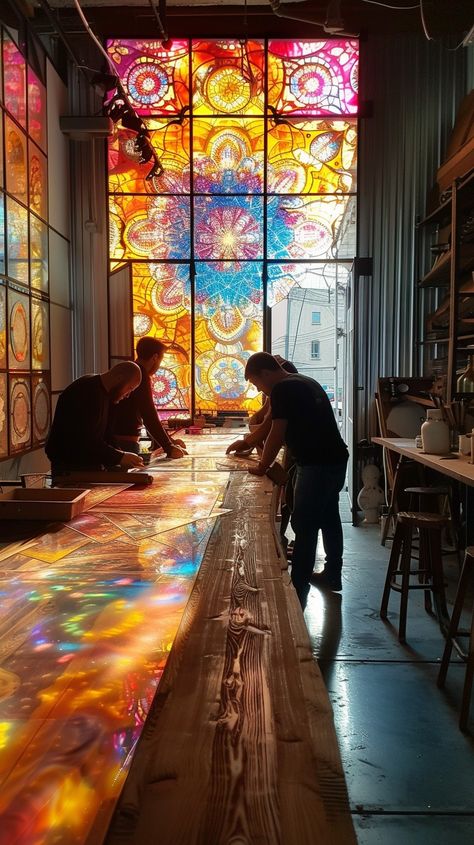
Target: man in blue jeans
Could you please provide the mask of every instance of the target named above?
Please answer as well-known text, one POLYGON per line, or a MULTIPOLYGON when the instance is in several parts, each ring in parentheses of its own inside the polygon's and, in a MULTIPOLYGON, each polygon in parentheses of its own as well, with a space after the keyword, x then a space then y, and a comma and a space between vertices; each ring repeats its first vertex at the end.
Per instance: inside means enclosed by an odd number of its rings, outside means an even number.
POLYGON ((251 474, 263 476, 274 460, 285 442, 294 456, 297 466, 293 511, 291 523, 295 536, 292 564, 292 580, 301 603, 305 606, 311 582, 317 586, 338 591, 342 588, 341 577, 343 546, 343 536, 339 510, 339 493, 344 485, 348 455, 347 447, 342 439, 327 395, 319 383, 305 376, 286 372, 270 354, 263 352, 252 355, 247 361, 245 376, 257 389, 270 397, 272 423, 258 467, 250 469, 251 474), (326 562, 323 573, 313 574, 319 529, 324 531, 326 562))

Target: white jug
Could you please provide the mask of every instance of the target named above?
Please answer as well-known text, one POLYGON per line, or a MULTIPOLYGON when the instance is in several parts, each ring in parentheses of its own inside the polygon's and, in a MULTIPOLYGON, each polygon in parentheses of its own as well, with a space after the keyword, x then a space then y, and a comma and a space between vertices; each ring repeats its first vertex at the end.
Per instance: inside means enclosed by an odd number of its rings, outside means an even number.
POLYGON ((444 455, 450 452, 450 436, 448 424, 443 420, 441 409, 427 409, 427 420, 421 425, 421 434, 423 445, 423 451, 428 454, 444 455))

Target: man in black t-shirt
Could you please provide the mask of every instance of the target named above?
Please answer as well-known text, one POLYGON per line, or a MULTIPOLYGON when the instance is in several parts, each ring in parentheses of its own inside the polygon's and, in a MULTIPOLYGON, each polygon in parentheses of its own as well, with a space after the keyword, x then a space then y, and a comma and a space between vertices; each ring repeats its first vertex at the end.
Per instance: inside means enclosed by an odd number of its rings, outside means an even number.
POLYGON ((291 522, 295 537, 292 565, 292 581, 304 608, 311 583, 338 591, 342 588, 341 579, 343 539, 339 510, 339 493, 344 486, 348 454, 347 448, 340 434, 329 399, 320 384, 311 378, 286 372, 270 354, 262 352, 251 356, 247 363, 245 376, 257 389, 270 397, 272 423, 259 465, 249 471, 256 475, 264 475, 284 443, 290 448, 297 465, 293 512, 291 522), (313 571, 319 530, 324 530, 326 564, 323 572, 313 575, 313 571))
POLYGON ((161 423, 154 403, 152 391, 151 378, 160 368, 166 347, 159 339, 147 336, 139 339, 136 349, 136 364, 140 369, 142 378, 139 387, 124 401, 116 408, 113 423, 114 439, 117 446, 132 452, 139 453, 139 440, 142 426, 144 426, 153 442, 153 448, 161 447, 168 457, 175 459, 180 458, 187 454, 184 441, 177 439, 171 439, 161 423))

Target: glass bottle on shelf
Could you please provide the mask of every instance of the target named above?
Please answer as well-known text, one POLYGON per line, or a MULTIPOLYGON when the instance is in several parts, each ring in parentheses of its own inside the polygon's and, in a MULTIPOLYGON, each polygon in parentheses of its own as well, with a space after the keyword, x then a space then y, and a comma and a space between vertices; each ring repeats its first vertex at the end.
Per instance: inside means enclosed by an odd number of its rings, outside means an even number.
POLYGON ((474 393, 474 352, 469 354, 467 366, 458 378, 456 385, 457 393, 474 393))

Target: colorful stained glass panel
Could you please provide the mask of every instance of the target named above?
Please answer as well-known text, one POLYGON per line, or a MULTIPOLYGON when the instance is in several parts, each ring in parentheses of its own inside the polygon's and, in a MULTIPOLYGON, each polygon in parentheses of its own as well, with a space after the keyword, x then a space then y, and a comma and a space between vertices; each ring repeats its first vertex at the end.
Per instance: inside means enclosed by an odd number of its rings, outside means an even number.
POLYGON ((0 192, 0 274, 4 275, 5 271, 5 204, 4 195, 0 192))
POLYGON ((49 351, 49 308, 47 303, 41 300, 32 297, 31 302, 31 320, 32 342, 32 370, 45 370, 49 369, 50 360, 49 351))
POLYGON ((31 286, 35 289, 47 293, 48 289, 49 276, 48 267, 48 230, 47 225, 40 220, 34 215, 30 213, 30 268, 31 286))
POLYGON ((344 264, 339 262, 332 262, 293 263, 277 264, 269 263, 267 270, 268 274, 267 303, 270 308, 287 297, 291 289, 295 287, 310 289, 335 290, 337 285, 347 286, 351 270, 351 263, 344 264))
POLYGON ((8 110, 20 124, 24 125, 26 120, 26 65, 25 60, 14 42, 7 34, 4 29, 3 47, 4 91, 4 104, 8 110))
POLYGON ((30 445, 31 437, 31 405, 30 384, 29 377, 15 377, 11 376, 9 380, 10 389, 9 410, 10 423, 9 427, 10 431, 10 452, 20 451, 26 448, 30 445))
POLYGON ((184 197, 123 195, 116 195, 110 203, 109 229, 110 237, 109 257, 116 259, 189 259, 190 245, 190 226, 189 199, 184 197))
POLYGON ((29 66, 27 72, 28 98, 28 132, 32 139, 45 151, 46 149, 46 127, 47 123, 46 116, 46 90, 44 86, 29 66))
POLYGON ((10 277, 15 280, 28 285, 28 211, 11 198, 7 196, 7 229, 8 233, 7 248, 7 272, 10 277))
POLYGON ((13 289, 9 289, 8 294, 8 313, 9 353, 8 358, 10 370, 28 370, 30 367, 30 301, 28 296, 13 289))
POLYGON ((49 382, 44 376, 34 375, 32 379, 32 420, 33 428, 32 432, 33 444, 37 445, 44 442, 49 432, 51 415, 51 403, 49 382))
POLYGON ((244 375, 246 361, 250 355, 263 347, 262 319, 263 315, 262 263, 258 262, 235 263, 223 262, 218 265, 198 262, 196 266, 195 321, 195 361, 196 407, 206 411, 219 410, 257 409, 259 405, 254 388, 246 382, 244 375))
POLYGON ((47 218, 48 195, 47 182, 47 159, 37 146, 29 142, 29 200, 30 208, 43 219, 47 218))
POLYGON ((298 121, 292 120, 283 122, 271 127, 268 133, 268 155, 267 188, 269 193, 283 194, 294 193, 320 193, 324 194, 356 192, 356 180, 357 126, 355 120, 348 121, 338 120, 298 121))
POLYGON ((27 159, 27 141, 26 136, 16 124, 7 117, 5 121, 6 151, 6 189, 19 200, 27 205, 28 195, 28 185, 27 180, 28 176, 27 159))
POLYGON ((325 197, 307 197, 288 196, 271 198, 267 201, 268 227, 268 256, 285 260, 297 259, 352 258, 356 253, 355 210, 355 198, 351 196, 325 197))
POLYGON ((7 321, 6 316, 7 302, 6 289, 4 285, 0 285, 0 369, 7 369, 7 334, 6 329, 7 321))
MULTIPOLYGON (((4 145, 4 140, 3 127, 4 121, 3 112, 0 108, 0 187, 5 187, 4 178, 3 151, 4 145)), ((1 84, 1 71, 0 73, 0 86, 1 84)))
POLYGON ((263 149, 264 145, 264 119, 254 119, 210 118, 208 119, 195 119, 193 123, 193 150, 194 190, 198 193, 227 193, 238 194, 261 193, 263 189, 264 175, 263 149))
POLYGON ((0 373, 0 456, 5 456, 8 452, 8 432, 7 409, 7 373, 0 373))
POLYGON ((194 201, 195 240, 194 247, 196 258, 203 260, 216 259, 222 261, 236 261, 263 258, 263 201, 261 197, 249 196, 232 197, 198 196, 194 201))
POLYGON ((134 109, 139 115, 162 114, 176 114, 184 107, 189 105, 189 56, 187 40, 173 39, 171 46, 163 47, 159 39, 151 41, 137 40, 130 41, 124 40, 108 42, 108 52, 115 66, 121 82, 134 109))
POLYGON ((217 41, 192 41, 193 95, 193 110, 195 114, 223 114, 256 115, 263 114, 264 106, 263 72, 264 66, 264 43, 248 40, 219 40, 217 41))
POLYGON ((190 408, 191 316, 191 290, 188 265, 151 263, 147 264, 137 263, 132 265, 133 281, 133 322, 135 343, 141 337, 146 335, 156 337, 168 346, 161 369, 151 378, 155 403, 158 408, 183 410, 190 408))
POLYGON ((150 163, 139 164, 140 154, 136 152, 134 147, 135 133, 115 125, 113 138, 109 141, 109 190, 113 193, 169 193, 176 194, 189 193, 190 187, 189 142, 189 121, 185 120, 180 124, 149 118, 146 123, 150 131, 150 141, 163 166, 163 173, 148 180, 146 178, 150 171, 150 163))
POLYGON ((354 40, 336 39, 329 39, 318 41, 295 41, 275 40, 269 41, 268 54, 268 107, 281 114, 306 115, 356 115, 358 107, 358 42, 354 40))

